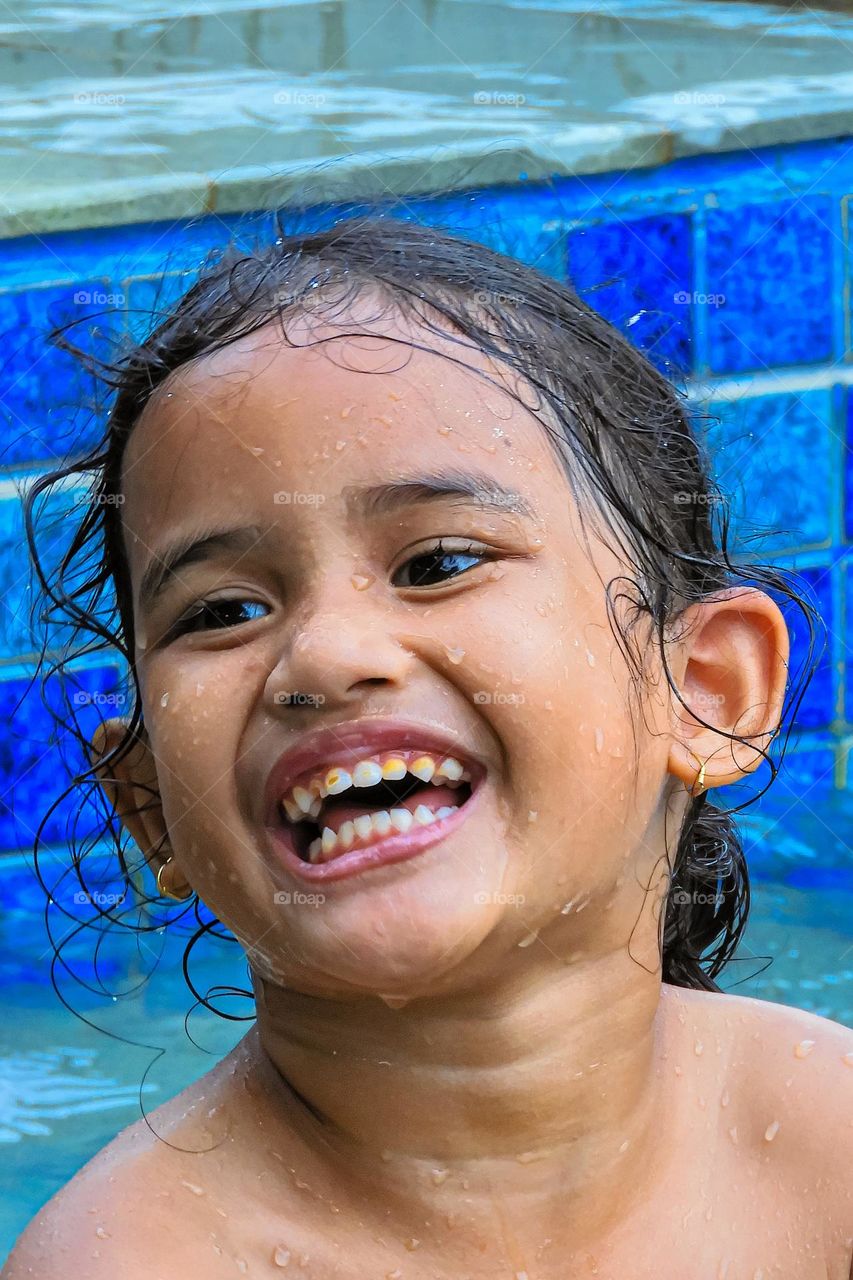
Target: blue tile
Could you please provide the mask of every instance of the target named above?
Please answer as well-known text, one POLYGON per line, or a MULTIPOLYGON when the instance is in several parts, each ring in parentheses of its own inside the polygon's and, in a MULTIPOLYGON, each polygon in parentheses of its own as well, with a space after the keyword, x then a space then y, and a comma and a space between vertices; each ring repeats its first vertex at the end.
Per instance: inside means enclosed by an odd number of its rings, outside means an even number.
MULTIPOLYGON (((56 675, 47 680, 44 691, 29 677, 16 677, 0 681, 0 722, 11 727, 0 741, 0 851, 31 848, 36 829, 49 808, 85 763, 82 747, 68 731, 57 726, 57 714, 67 722, 72 718, 88 741, 99 722, 126 709, 125 691, 119 670, 111 665, 74 671, 63 680, 56 675)), ((66 843, 72 828, 82 837, 99 829, 97 810, 79 794, 63 801, 47 822, 42 838, 49 843, 66 843)))
POLYGON ((47 343, 47 335, 53 326, 75 322, 66 336, 83 349, 103 357, 109 351, 109 334, 117 334, 123 300, 106 279, 34 288, 21 293, 0 293, 0 368, 3 374, 0 395, 0 466, 65 457, 89 445, 101 434, 103 415, 94 415, 97 383, 74 358, 47 343))
MULTIPOLYGON (((848 558, 844 565, 843 577, 844 587, 843 594, 844 624, 841 630, 841 649, 844 667, 845 699, 844 715, 848 722, 853 723, 853 558, 848 558)), ((847 768, 850 774, 850 785, 853 789, 853 751, 847 768)))
MULTIPOLYGON (((40 590, 25 540, 23 503, 19 496, 0 500, 0 658, 16 659, 48 649, 57 650, 68 645, 74 636, 71 627, 40 590)), ((85 488, 61 488, 37 503, 34 518, 36 541, 41 564, 49 582, 53 583, 62 558, 66 554, 89 505, 89 494, 85 488)), ((98 603, 97 618, 108 626, 113 624, 114 596, 108 591, 98 603)), ((76 591, 82 586, 80 571, 74 571, 71 579, 76 591)), ((76 604, 84 608, 84 598, 78 594, 76 604)))
POLYGON ((132 279, 124 282, 123 288, 127 301, 127 316, 128 330, 136 341, 141 341, 167 317, 179 299, 193 285, 197 272, 177 273, 141 279, 132 279))
POLYGON ((845 487, 844 498, 845 508, 844 519, 845 535, 848 540, 853 541, 853 389, 849 388, 846 391, 846 401, 845 464, 845 487))
POLYGON ((736 372, 823 361, 833 357, 832 308, 841 284, 833 279, 833 202, 829 197, 815 196, 800 200, 759 204, 727 205, 707 212, 707 292, 725 296, 724 306, 709 309, 707 317, 710 368, 716 372, 736 372))
MULTIPOLYGON (((795 570, 795 587, 818 612, 825 628, 826 647, 821 655, 823 632, 819 627, 815 636, 815 647, 811 662, 818 662, 794 722, 802 728, 816 728, 829 725, 835 718, 836 686, 832 652, 832 635, 836 624, 832 575, 838 571, 826 566, 795 570)), ((776 597, 789 629, 790 647, 789 667, 791 678, 799 683, 802 679, 808 653, 809 633, 807 621, 798 607, 783 598, 776 597)))
POLYGON ((568 235, 568 273, 572 284, 586 302, 629 337, 656 365, 675 376, 688 370, 691 362, 693 277, 691 250, 690 218, 682 214, 625 221, 618 220, 575 230, 568 235))
POLYGON ((831 434, 832 392, 822 390, 806 392, 745 398, 729 402, 711 402, 709 412, 720 420, 706 424, 706 436, 712 456, 715 477, 730 504, 732 535, 739 547, 764 555, 831 543, 834 487, 831 434))

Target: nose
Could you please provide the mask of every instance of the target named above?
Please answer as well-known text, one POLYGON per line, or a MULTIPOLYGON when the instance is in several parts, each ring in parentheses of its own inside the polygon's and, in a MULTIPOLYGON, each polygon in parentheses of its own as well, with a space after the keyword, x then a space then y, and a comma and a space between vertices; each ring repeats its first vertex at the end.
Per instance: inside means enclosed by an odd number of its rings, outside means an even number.
POLYGON ((351 611, 346 614, 318 610, 295 631, 292 641, 268 677, 265 689, 265 701, 268 707, 280 711, 286 707, 327 708, 356 704, 374 689, 402 687, 414 658, 382 625, 376 612, 359 619, 351 611))

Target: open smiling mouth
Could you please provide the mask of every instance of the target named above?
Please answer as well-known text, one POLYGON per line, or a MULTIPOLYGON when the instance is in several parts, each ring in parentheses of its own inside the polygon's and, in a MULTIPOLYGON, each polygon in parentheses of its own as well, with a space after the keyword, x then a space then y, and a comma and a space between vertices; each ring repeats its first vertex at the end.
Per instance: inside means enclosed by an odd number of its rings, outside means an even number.
POLYGON ((325 769, 308 770, 294 781, 278 801, 279 834, 286 851, 322 875, 340 860, 340 870, 404 860, 441 839, 467 816, 467 809, 485 771, 479 765, 466 765, 454 756, 432 754, 421 750, 408 749, 383 751, 325 769))

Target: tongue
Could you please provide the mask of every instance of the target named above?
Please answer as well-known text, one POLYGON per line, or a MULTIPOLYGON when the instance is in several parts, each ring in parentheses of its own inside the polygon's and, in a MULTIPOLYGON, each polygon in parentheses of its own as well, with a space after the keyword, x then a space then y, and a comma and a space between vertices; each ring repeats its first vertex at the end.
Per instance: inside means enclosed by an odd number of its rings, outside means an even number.
POLYGON ((461 800, 457 789, 445 785, 435 786, 430 783, 426 783, 419 786, 404 799, 374 802, 370 805, 355 803, 350 790, 340 797, 329 797, 324 803, 318 821, 319 828, 328 827, 337 833, 345 821, 351 821, 365 813, 372 813, 395 808, 406 808, 413 812, 422 803, 434 811, 446 805, 456 805, 461 800))

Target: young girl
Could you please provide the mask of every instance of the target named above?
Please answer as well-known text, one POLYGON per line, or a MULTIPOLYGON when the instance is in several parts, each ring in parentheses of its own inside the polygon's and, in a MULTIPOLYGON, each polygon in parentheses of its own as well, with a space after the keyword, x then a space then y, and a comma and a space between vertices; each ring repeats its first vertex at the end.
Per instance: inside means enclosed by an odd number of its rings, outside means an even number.
POLYGON ((249 961, 258 1018, 235 1050, 199 1081, 118 1136, 45 1206, 22 1235, 2 1275, 8 1280, 190 1280, 235 1277, 564 1280, 848 1280, 853 1252, 853 1033, 802 1011, 721 993, 715 981, 740 939, 749 900, 737 827, 707 796, 758 767, 786 714, 788 630, 768 587, 797 598, 780 573, 730 561, 720 499, 679 397, 656 369, 566 287, 482 246, 392 219, 363 218, 214 261, 163 323, 114 370, 118 391, 103 450, 59 474, 97 474, 97 492, 51 598, 128 658, 138 701, 128 717, 106 722, 93 745, 93 771, 150 869, 157 898, 197 899, 236 936, 249 961), (97 544, 104 558, 87 598, 73 567, 97 544), (120 623, 113 635, 99 602, 111 582, 120 623))

